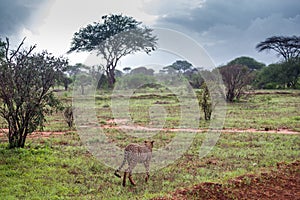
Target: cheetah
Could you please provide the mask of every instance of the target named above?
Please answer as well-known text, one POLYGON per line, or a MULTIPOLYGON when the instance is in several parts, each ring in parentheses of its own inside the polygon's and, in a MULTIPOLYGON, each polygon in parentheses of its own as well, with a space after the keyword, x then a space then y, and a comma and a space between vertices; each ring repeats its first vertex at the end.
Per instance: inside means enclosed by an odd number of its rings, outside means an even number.
POLYGON ((135 186, 135 183, 132 178, 132 171, 138 163, 143 163, 146 169, 146 175, 145 182, 147 182, 149 178, 149 171, 150 163, 152 156, 152 150, 154 141, 144 141, 144 145, 135 144, 133 143, 126 146, 124 150, 124 158, 122 163, 120 167, 116 170, 114 174, 118 177, 121 178, 121 176, 118 172, 122 169, 126 162, 126 160, 128 164, 128 168, 125 170, 123 180, 123 184, 122 184, 125 188, 127 174, 129 174, 128 178, 129 178, 131 184, 135 186))

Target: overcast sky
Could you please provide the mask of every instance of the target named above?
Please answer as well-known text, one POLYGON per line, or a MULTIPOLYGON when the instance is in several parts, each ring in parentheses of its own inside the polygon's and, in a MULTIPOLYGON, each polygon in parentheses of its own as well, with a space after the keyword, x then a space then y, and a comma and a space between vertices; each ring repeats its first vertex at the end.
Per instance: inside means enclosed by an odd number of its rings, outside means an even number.
MULTIPOLYGON (((267 64, 279 61, 275 54, 269 53, 258 53, 255 49, 256 44, 270 36, 279 35, 287 36, 296 35, 300 35, 300 0, 126 0, 87 0, 83 1, 65 0, 0 0, 0 34, 1 38, 8 36, 15 43, 25 36, 28 44, 37 44, 39 49, 46 49, 56 55, 64 55, 69 49, 72 36, 81 27, 100 19, 102 15, 113 13, 131 16, 146 25, 152 27, 169 28, 183 33, 199 43, 206 51, 217 65, 225 64, 236 57, 243 56, 249 56, 267 64)), ((68 56, 72 63, 81 62, 85 62, 86 54, 72 54, 68 56)), ((129 64, 131 59, 131 64, 135 66, 134 60, 143 59, 136 56, 136 59, 128 58, 122 62, 123 67, 129 64)), ((165 58, 164 63, 172 62, 173 57, 168 58, 163 53, 161 57, 156 55, 157 59, 165 58)), ((147 62, 156 57, 155 56, 147 58, 147 62)))

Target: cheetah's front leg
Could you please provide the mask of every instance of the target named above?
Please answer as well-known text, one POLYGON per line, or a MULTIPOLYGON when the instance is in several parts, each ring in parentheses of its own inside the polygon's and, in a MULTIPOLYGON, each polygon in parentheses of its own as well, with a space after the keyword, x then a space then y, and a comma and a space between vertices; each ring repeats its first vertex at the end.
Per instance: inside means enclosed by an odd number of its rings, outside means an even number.
POLYGON ((150 176, 148 171, 146 174, 145 182, 147 183, 147 182, 150 176))
POLYGON ((123 184, 122 184, 125 188, 126 184, 126 180, 127 172, 125 170, 123 180, 123 184))
POLYGON ((149 178, 150 174, 149 176, 149 168, 150 166, 148 162, 145 162, 144 165, 146 169, 146 173, 145 182, 147 182, 149 178))

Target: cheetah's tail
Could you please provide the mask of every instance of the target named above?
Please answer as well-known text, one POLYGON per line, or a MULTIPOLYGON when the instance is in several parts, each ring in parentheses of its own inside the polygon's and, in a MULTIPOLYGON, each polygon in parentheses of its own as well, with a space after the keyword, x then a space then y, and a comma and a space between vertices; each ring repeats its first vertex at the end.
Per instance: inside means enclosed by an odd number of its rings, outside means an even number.
POLYGON ((121 178, 121 175, 118 174, 118 170, 116 170, 114 174, 116 176, 120 178, 121 178))

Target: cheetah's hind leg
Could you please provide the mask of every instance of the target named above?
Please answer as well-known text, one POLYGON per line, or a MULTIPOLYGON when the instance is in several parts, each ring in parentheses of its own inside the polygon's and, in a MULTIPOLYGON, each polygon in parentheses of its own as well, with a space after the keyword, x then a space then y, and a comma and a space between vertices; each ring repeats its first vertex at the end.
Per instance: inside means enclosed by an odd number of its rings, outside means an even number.
POLYGON ((124 188, 126 185, 126 180, 127 172, 125 170, 124 174, 122 186, 123 185, 124 188))
POLYGON ((129 177, 128 177, 130 181, 130 182, 134 187, 136 185, 132 177, 132 175, 133 174, 129 173, 129 177))

